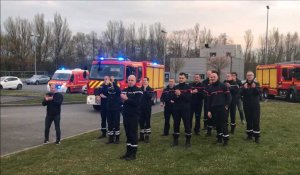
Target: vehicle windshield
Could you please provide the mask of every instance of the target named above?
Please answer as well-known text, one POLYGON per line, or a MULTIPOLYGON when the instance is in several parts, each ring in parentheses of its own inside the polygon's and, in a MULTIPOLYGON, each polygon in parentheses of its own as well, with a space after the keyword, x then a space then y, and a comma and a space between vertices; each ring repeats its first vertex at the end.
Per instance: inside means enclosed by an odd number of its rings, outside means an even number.
POLYGON ((300 68, 296 68, 294 71, 294 78, 298 80, 300 80, 300 68))
POLYGON ((120 65, 104 64, 98 65, 100 64, 94 64, 96 65, 92 65, 90 73, 90 79, 104 79, 104 76, 114 76, 115 80, 123 80, 124 78, 124 65, 120 65))
POLYGON ((72 74, 64 73, 55 73, 52 78, 52 80, 66 80, 64 81, 68 80, 69 80, 69 79, 71 75, 72 74))

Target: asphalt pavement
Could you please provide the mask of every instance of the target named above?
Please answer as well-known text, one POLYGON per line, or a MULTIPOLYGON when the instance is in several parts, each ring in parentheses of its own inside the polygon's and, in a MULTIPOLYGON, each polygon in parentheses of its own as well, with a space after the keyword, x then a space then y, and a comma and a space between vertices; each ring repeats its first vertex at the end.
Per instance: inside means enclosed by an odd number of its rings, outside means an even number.
MULTIPOLYGON (((32 147, 37 146, 42 144, 44 139, 44 125, 46 110, 46 108, 42 106, 26 106, 22 107, 1 107, 1 156, 7 155, 7 154, 23 150, 32 147)), ((99 111, 94 111, 92 107, 88 105, 84 104, 70 104, 68 105, 63 105, 62 108, 61 121, 62 139, 83 133, 89 131, 99 129, 100 121, 100 116, 99 111)), ((53 142, 55 141, 55 133, 54 124, 53 122, 50 132, 50 141, 53 142)), ((158 105, 152 107, 152 113, 160 112, 163 109, 158 105)))

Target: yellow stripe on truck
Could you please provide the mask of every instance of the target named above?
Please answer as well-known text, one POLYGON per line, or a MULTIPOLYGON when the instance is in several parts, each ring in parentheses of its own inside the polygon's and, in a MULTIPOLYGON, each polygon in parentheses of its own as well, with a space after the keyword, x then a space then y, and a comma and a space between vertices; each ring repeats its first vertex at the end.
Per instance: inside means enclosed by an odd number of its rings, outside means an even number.
POLYGON ((98 85, 99 81, 97 81, 90 87, 93 88, 94 88, 98 85))

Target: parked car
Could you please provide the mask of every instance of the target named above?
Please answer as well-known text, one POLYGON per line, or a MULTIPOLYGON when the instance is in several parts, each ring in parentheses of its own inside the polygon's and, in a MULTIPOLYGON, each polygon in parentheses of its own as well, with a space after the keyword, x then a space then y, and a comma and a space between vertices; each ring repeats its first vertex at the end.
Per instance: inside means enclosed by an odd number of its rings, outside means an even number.
POLYGON ((47 84, 50 79, 51 78, 45 75, 33 75, 33 76, 25 81, 27 85, 32 84, 37 84, 35 85, 42 84, 47 84))
POLYGON ((23 86, 23 84, 21 80, 17 77, 9 76, 3 76, 5 77, 1 77, 0 88, 1 89, 14 89, 21 90, 23 86))

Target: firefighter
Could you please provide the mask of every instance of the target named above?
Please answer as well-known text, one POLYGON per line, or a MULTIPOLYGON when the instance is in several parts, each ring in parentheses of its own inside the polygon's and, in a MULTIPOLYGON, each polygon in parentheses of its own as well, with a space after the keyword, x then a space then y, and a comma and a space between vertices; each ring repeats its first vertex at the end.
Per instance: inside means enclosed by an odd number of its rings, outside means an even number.
POLYGON ((117 144, 119 143, 120 133, 120 112, 121 102, 120 95, 121 91, 119 87, 113 80, 109 85, 108 87, 108 91, 106 107, 107 114, 108 128, 108 136, 109 136, 107 144, 109 144, 113 143, 117 144))
POLYGON ((47 111, 45 121, 45 129, 44 133, 45 135, 44 144, 50 143, 49 142, 49 133, 52 122, 54 121, 56 133, 56 140, 55 144, 59 145, 60 144, 61 136, 60 122, 61 118, 61 105, 63 101, 63 96, 59 93, 56 92, 55 84, 52 84, 50 87, 50 92, 45 95, 42 104, 43 106, 47 106, 47 111))
POLYGON ((213 115, 214 116, 216 120, 217 138, 217 143, 222 143, 222 139, 224 141, 223 144, 225 147, 228 143, 229 137, 228 131, 227 116, 227 112, 231 99, 230 91, 229 90, 226 85, 220 82, 219 78, 217 73, 212 73, 210 76, 210 80, 211 84, 206 90, 207 94, 208 110, 208 116, 210 119, 213 115))
POLYGON ((259 83, 254 81, 254 74, 252 71, 248 71, 246 75, 246 81, 243 85, 242 88, 241 95, 243 99, 243 106, 245 114, 247 125, 246 134, 247 132, 247 138, 248 140, 252 140, 253 135, 256 143, 259 143, 260 131, 260 102, 259 104, 260 99, 261 91, 259 83))
POLYGON ((242 90, 240 90, 242 87, 242 83, 240 79, 239 81, 238 77, 237 79, 238 75, 236 72, 233 72, 231 73, 234 81, 236 81, 236 83, 237 83, 239 87, 239 91, 237 95, 237 108, 239 112, 241 122, 244 126, 245 122, 243 108, 240 92, 242 90))
POLYGON ((104 81, 100 86, 100 87, 95 90, 95 94, 96 98, 97 101, 101 101, 100 109, 101 121, 101 129, 102 135, 97 138, 100 139, 107 137, 106 136, 107 130, 106 126, 107 120, 107 107, 106 109, 107 102, 108 88, 110 85, 110 80, 109 76, 104 76, 104 81))
POLYGON ((128 77, 128 88, 125 88, 121 93, 121 99, 123 102, 123 121, 127 139, 127 149, 125 155, 124 155, 119 158, 127 160, 132 160, 136 159, 136 156, 138 144, 138 120, 140 113, 140 108, 141 100, 143 93, 141 89, 136 86, 136 78, 133 74, 128 77))
MULTIPOLYGON (((206 130, 207 128, 208 118, 207 113, 208 115, 207 102, 207 98, 204 93, 204 101, 203 99, 204 103, 203 107, 204 109, 204 116, 203 118, 204 128, 202 129, 206 130)), ((208 86, 209 84, 209 77, 212 72, 211 70, 208 70, 206 73, 207 78, 206 79, 202 81, 202 83, 204 87, 205 90, 208 86)))
POLYGON ((194 77, 194 82, 189 85, 192 87, 192 92, 191 90, 192 95, 191 106, 190 118, 191 122, 191 129, 192 127, 194 113, 195 115, 195 124, 194 131, 196 135, 199 135, 200 133, 200 122, 202 109, 203 103, 203 93, 204 87, 202 83, 201 84, 201 79, 200 74, 195 74, 194 77))
POLYGON ((161 101, 161 106, 164 107, 164 120, 165 118, 164 126, 164 130, 162 136, 168 136, 169 134, 170 125, 170 121, 171 115, 174 120, 173 105, 175 103, 171 103, 171 99, 175 92, 174 88, 175 84, 175 79, 170 78, 169 80, 169 84, 167 86, 163 91, 160 101, 161 101))
POLYGON ((237 83, 233 80, 231 72, 226 75, 226 80, 224 81, 225 85, 229 88, 232 99, 230 104, 229 107, 227 115, 227 121, 230 114, 230 120, 231 134, 234 134, 235 129, 236 125, 236 121, 235 123, 236 118, 236 114, 237 98, 239 91, 239 87, 237 83))
POLYGON ((187 75, 185 73, 181 72, 179 75, 179 84, 174 87, 175 91, 174 95, 172 98, 171 103, 174 103, 174 126, 173 141, 172 146, 177 146, 178 144, 178 140, 180 133, 180 125, 181 119, 183 120, 185 131, 186 140, 185 145, 186 149, 187 148, 191 146, 190 140, 191 140, 192 131, 191 133, 190 113, 191 93, 190 94, 191 88, 190 86, 186 84, 187 75))
POLYGON ((144 141, 147 143, 149 143, 149 137, 151 133, 151 126, 150 122, 151 118, 151 108, 153 103, 152 99, 154 90, 149 85, 149 78, 147 77, 146 76, 143 80, 143 84, 141 88, 143 94, 141 102, 141 114, 139 119, 140 127, 140 137, 139 141, 144 141))

